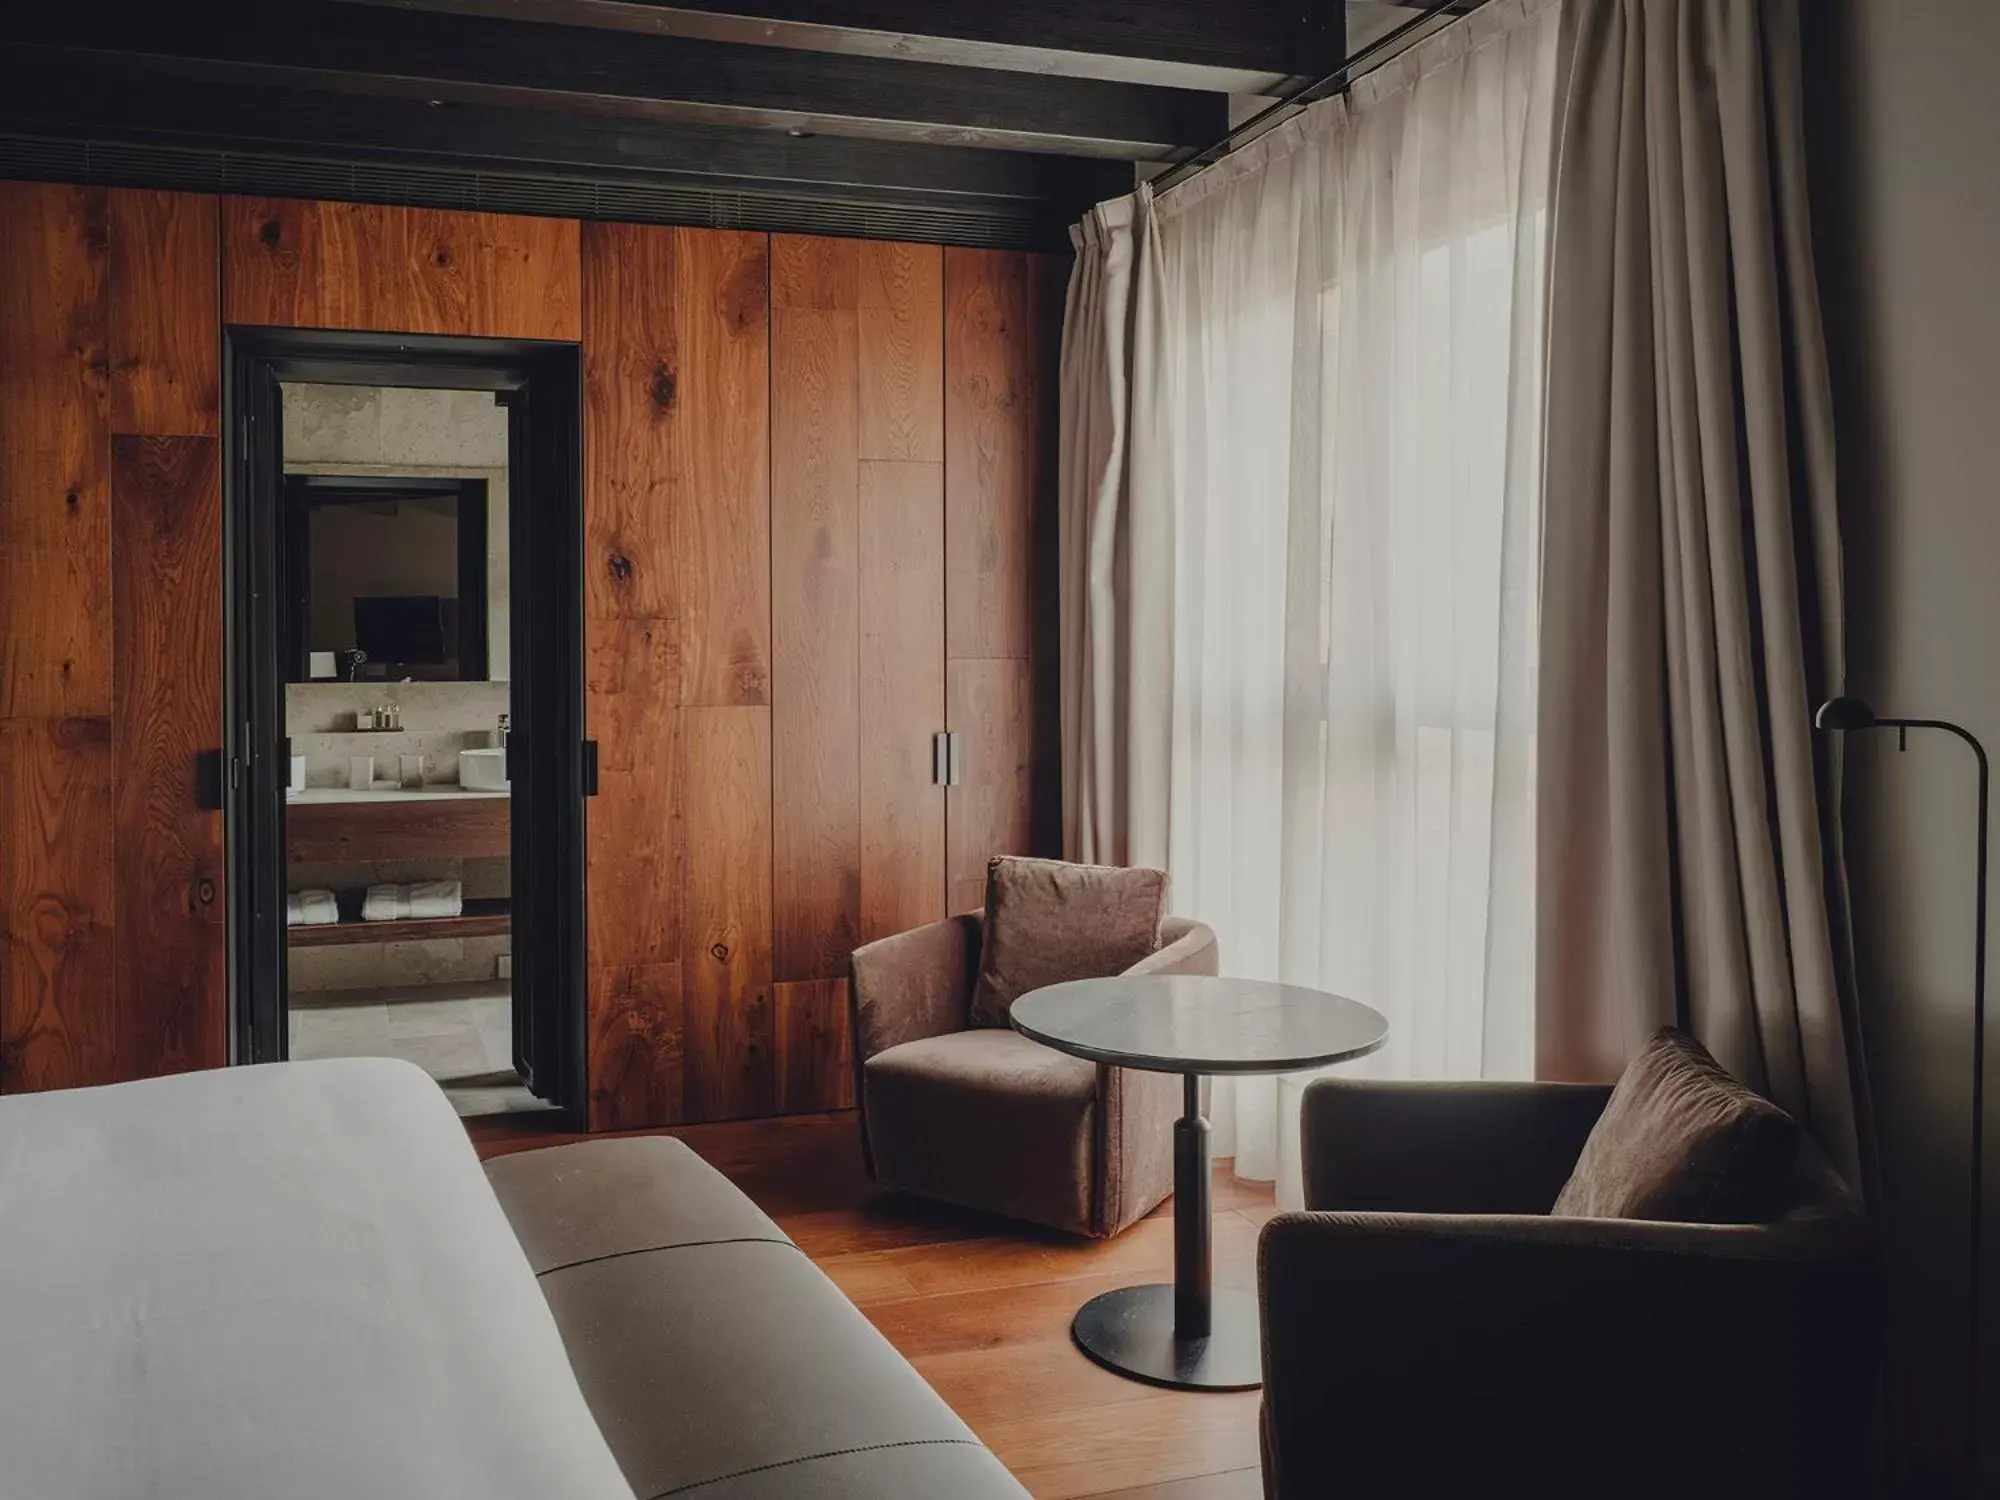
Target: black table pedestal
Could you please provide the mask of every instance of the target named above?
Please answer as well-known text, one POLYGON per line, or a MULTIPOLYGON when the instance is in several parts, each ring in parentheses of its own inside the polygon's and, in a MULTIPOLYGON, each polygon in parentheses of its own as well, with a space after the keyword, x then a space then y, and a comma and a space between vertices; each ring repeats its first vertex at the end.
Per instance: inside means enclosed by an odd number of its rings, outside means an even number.
POLYGON ((1198 1078, 1184 1075, 1184 1115, 1175 1125, 1175 1283, 1128 1287, 1102 1294, 1080 1307, 1073 1322, 1073 1335, 1080 1348, 1097 1363, 1144 1382, 1180 1389, 1243 1390, 1261 1385, 1258 1307, 1254 1298, 1242 1292, 1212 1289, 1209 1127, 1199 1113, 1198 1078))

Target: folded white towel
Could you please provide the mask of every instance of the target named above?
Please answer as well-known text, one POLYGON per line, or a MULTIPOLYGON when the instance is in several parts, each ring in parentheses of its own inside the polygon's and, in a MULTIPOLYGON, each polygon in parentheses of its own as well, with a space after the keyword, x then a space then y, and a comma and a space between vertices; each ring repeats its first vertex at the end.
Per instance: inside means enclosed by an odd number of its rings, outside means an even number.
POLYGON ((439 880, 403 885, 384 884, 369 887, 364 900, 362 916, 366 921, 391 921, 456 917, 462 914, 462 886, 459 880, 439 880))
POLYGON ((340 917, 334 892, 326 889, 307 889, 287 894, 287 925, 322 925, 339 923, 340 917))

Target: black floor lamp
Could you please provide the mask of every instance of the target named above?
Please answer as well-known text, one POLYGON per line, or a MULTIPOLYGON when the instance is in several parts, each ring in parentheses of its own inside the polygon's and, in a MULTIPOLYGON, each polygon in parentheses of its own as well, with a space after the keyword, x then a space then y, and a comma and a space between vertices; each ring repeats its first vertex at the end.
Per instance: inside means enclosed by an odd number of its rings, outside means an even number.
POLYGON ((1814 718, 1817 730, 1833 733, 1881 729, 1897 729, 1900 748, 1910 729, 1936 729, 1957 736, 1972 749, 1977 765, 1976 945, 1974 971, 1970 1169, 1971 1181, 1968 1318, 1970 1341, 1968 1373, 1967 1452, 1968 1476, 1976 1486, 1980 1478, 1979 1401, 1981 1362, 1980 1284, 1983 1212, 1984 1062, 1988 903, 1989 761, 1983 745, 1967 728, 1944 720, 1879 718, 1869 704, 1857 698, 1839 697, 1822 704, 1814 718))

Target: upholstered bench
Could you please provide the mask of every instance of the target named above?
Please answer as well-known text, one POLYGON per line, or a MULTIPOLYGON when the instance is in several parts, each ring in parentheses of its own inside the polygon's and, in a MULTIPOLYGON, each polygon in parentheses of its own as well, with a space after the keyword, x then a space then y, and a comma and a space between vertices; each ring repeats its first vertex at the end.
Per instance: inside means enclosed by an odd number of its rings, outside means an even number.
POLYGON ((639 1500, 691 1492, 704 1500, 762 1500, 807 1495, 823 1500, 1018 1499, 1026 1492, 898 1353, 762 1211, 679 1141, 661 1136, 593 1141, 508 1155, 487 1163, 488 1176, 541 1284, 591 1412, 639 1500))

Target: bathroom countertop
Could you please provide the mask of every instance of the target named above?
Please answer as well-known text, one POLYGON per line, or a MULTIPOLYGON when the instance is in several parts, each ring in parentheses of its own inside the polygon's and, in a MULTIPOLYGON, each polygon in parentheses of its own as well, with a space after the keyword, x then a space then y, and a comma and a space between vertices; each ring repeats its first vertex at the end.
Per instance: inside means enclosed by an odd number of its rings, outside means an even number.
POLYGON ((286 803, 294 805, 419 801, 443 799, 505 799, 511 796, 510 790, 486 790, 468 789, 455 784, 437 783, 418 789, 401 788, 357 790, 344 787, 309 787, 303 791, 286 793, 286 803))

